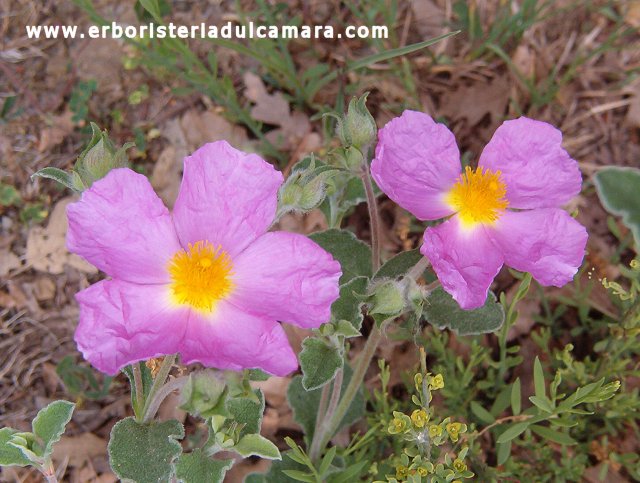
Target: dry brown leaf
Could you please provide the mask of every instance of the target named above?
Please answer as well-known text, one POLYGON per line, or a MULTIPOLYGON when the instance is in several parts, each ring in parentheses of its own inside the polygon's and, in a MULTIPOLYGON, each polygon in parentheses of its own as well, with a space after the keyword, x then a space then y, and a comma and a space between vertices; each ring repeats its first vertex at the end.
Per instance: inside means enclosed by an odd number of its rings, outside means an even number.
POLYGON ((267 404, 274 408, 278 408, 286 403, 286 392, 291 378, 287 377, 271 377, 265 381, 256 381, 251 384, 255 388, 259 388, 263 391, 267 404))
POLYGON ((299 145, 304 138, 311 130, 311 124, 306 114, 296 111, 291 113, 289 104, 281 92, 269 94, 261 78, 252 72, 246 71, 243 78, 246 87, 245 96, 254 103, 251 113, 253 118, 265 123, 276 126, 280 126, 280 128, 269 131, 266 136, 269 141, 281 149, 290 149, 299 145))
POLYGON ((497 121, 504 113, 508 104, 510 87, 509 80, 506 76, 494 78, 491 82, 483 83, 477 82, 470 85, 461 87, 457 90, 448 92, 444 95, 440 109, 440 114, 454 120, 466 118, 470 126, 476 125, 485 115, 490 114, 493 120, 497 121))
POLYGON ((77 436, 63 436, 55 446, 52 458, 54 462, 61 462, 67 457, 69 458, 68 462, 69 466, 79 467, 83 466, 85 462, 90 461, 92 458, 106 454, 107 450, 107 442, 103 439, 91 433, 87 432, 77 436))
POLYGON ((414 16, 414 20, 417 30, 424 39, 432 38, 442 33, 445 22, 445 15, 441 8, 431 0, 411 0, 410 2, 412 11, 414 16))
POLYGON ((52 279, 48 277, 44 276, 39 276, 33 284, 33 291, 35 296, 38 301, 46 301, 51 300, 55 296, 56 290, 56 286, 52 279))
POLYGON ((640 0, 631 0, 627 5, 627 9, 624 17, 626 22, 633 27, 640 28, 640 0))
POLYGON ((40 227, 33 227, 29 232, 27 241, 26 262, 36 270, 53 274, 63 273, 65 264, 86 273, 96 273, 97 269, 80 257, 67 251, 65 240, 67 228, 66 206, 75 200, 74 196, 60 199, 53 209, 46 228, 40 227))
POLYGON ((41 153, 61 143, 67 135, 72 133, 74 126, 72 120, 73 113, 69 110, 58 116, 54 116, 47 124, 47 127, 43 128, 40 133, 40 139, 38 145, 38 151, 41 153))
POLYGON ((0 251, 0 277, 5 277, 13 270, 20 268, 21 264, 19 257, 10 251, 6 249, 0 251))

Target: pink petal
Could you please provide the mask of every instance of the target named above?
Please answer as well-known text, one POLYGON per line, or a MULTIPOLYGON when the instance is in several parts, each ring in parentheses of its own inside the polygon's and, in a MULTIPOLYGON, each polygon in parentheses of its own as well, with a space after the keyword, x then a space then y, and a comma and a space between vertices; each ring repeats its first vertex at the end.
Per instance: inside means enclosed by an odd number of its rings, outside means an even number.
POLYGON ((506 264, 520 271, 530 272, 535 279, 543 285, 562 286, 572 280, 583 260, 588 235, 584 227, 563 210, 554 208, 517 212, 506 212, 497 222, 494 228, 487 229, 494 242, 502 251, 506 264))
POLYGON ((272 320, 249 314, 226 301, 220 301, 211 315, 206 316, 201 313, 193 311, 190 317, 186 336, 180 348, 183 363, 199 362, 207 366, 223 369, 241 370, 247 368, 258 368, 275 375, 282 376, 289 374, 298 367, 298 362, 281 325, 272 320))
POLYGON ((314 328, 330 320, 331 304, 339 297, 339 288, 338 281, 342 273, 340 265, 331 255, 307 237, 298 234, 282 232, 265 233, 248 247, 236 260, 233 267, 235 288, 232 298, 234 304, 255 314, 304 327, 314 328))
POLYGON ((466 310, 480 307, 485 303, 490 285, 502 266, 503 262, 502 256, 494 246, 481 225, 471 228, 463 228, 456 216, 435 227, 430 227, 425 231, 424 240, 421 251, 430 261, 444 289, 459 303, 460 307, 466 310))
POLYGON ((566 203, 580 192, 582 179, 578 165, 562 147, 562 133, 550 124, 522 117, 517 119, 504 122, 496 131, 481 155, 478 165, 495 171, 500 170, 507 187, 507 198, 510 204, 510 208, 523 209, 551 207, 558 207, 566 203))
POLYGON ((163 283, 169 280, 167 265, 173 254, 181 248, 177 238, 169 212, 155 193, 146 177, 126 168, 114 170, 83 193, 79 201, 67 206, 69 225, 67 236, 67 246, 70 251, 82 256, 98 268, 114 278, 139 283, 163 283))
POLYGON ((276 170, 268 163, 255 154, 248 154, 233 148, 225 140, 204 145, 184 160, 184 173, 181 188, 175 204, 173 213, 176 229, 183 246, 203 240, 207 240, 216 246, 220 245, 233 258, 260 235, 264 234, 274 219, 277 206, 277 191, 283 180, 282 174, 276 170))
POLYGON ((177 308, 170 302, 168 285, 141 285, 115 280, 106 280, 95 284, 75 295, 80 307, 80 320, 75 335, 75 340, 85 359, 102 372, 114 375, 123 367, 134 362, 177 352, 179 344, 185 332, 189 315, 189 309, 177 308))
POLYGON ((455 183, 459 177, 461 168, 459 151, 453 134, 446 126, 435 122, 425 113, 407 110, 401 116, 390 121, 380 132, 375 157, 371 165, 372 176, 382 191, 398 204, 422 220, 434 220, 450 215, 454 211, 444 203, 444 195, 455 183))

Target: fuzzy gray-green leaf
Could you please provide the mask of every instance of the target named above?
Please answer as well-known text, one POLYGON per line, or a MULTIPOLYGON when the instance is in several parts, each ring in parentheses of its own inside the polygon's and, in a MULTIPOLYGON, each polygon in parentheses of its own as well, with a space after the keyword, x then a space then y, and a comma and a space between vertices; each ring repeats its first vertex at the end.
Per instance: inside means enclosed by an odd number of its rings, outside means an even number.
POLYGON ((371 266, 371 248, 366 244, 356 238, 354 234, 345 230, 331 229, 325 231, 311 234, 310 238, 327 251, 340 263, 343 272, 339 282, 341 285, 358 276, 362 276, 371 277, 372 273, 371 266))
POLYGON ((303 349, 299 355, 300 363, 303 374, 302 384, 307 391, 321 387, 328 383, 334 378, 336 373, 343 366, 343 360, 342 356, 337 348, 318 338, 308 337, 303 342, 303 349))
POLYGON ((504 310, 501 304, 497 303, 495 295, 490 291, 484 306, 473 310, 463 310, 451 296, 439 286, 427 297, 424 306, 424 315, 427 321, 438 328, 448 328, 454 330, 460 335, 468 335, 494 332, 500 328, 504 322, 505 317, 504 310))
POLYGON ((184 428, 178 420, 171 420, 163 422, 139 423, 131 416, 118 422, 112 429, 108 448, 110 464, 114 472, 119 478, 132 480, 138 483, 156 483, 162 481, 169 481, 174 471, 174 462, 182 452, 182 447, 177 440, 184 437, 184 428))

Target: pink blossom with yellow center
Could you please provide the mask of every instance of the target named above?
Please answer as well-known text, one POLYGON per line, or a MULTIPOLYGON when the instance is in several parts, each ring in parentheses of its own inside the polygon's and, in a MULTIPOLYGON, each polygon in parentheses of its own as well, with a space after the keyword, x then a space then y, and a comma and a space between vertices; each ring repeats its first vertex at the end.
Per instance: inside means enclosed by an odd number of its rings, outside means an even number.
POLYGON ((447 218, 443 223, 426 229, 421 251, 430 261, 443 287, 466 310, 484 305, 491 282, 504 264, 531 274, 542 285, 561 286, 571 281, 583 260, 587 238, 587 230, 560 207, 580 192, 582 180, 578 165, 562 147, 562 133, 549 124, 523 117, 505 122, 500 126, 482 152, 476 169, 467 167, 461 172, 460 155, 453 132, 424 113, 406 110, 401 116, 392 120, 379 133, 379 141, 371 168, 373 177, 380 188, 394 201, 423 221, 447 218))
POLYGON ((267 232, 276 214, 278 189, 283 181, 282 174, 258 156, 242 152, 221 141, 205 145, 185 159, 183 180, 173 211, 169 211, 155 193, 146 177, 126 168, 114 170, 83 193, 79 201, 68 206, 69 229, 67 239, 69 250, 82 256, 110 277, 78 293, 76 297, 80 307, 80 320, 75 336, 76 343, 86 359, 102 372, 114 374, 123 367, 134 362, 179 352, 183 363, 199 362, 207 366, 226 369, 258 368, 277 375, 286 375, 297 368, 297 360, 279 321, 314 329, 330 319, 331 304, 339 297, 340 266, 331 255, 305 236, 283 232, 267 232))

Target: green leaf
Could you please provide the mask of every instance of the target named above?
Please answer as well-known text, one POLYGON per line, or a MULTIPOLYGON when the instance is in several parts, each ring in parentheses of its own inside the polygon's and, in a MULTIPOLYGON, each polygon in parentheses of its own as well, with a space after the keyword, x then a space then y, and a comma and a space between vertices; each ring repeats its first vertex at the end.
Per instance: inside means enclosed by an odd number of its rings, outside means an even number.
POLYGON ((291 483, 299 480, 294 479, 286 475, 285 471, 299 471, 307 469, 305 466, 291 459, 290 454, 291 456, 292 451, 283 452, 283 459, 280 461, 273 461, 269 470, 266 474, 251 474, 245 479, 245 483, 291 483))
POLYGON ((326 453, 322 459, 318 471, 321 476, 326 474, 330 467, 336 455, 337 450, 337 446, 332 446, 326 453))
POLYGON ((259 434, 248 434, 240 439, 238 443, 230 449, 236 452, 245 458, 254 455, 262 458, 274 460, 280 460, 281 456, 279 451, 275 444, 270 441, 259 434))
POLYGON ((480 420, 482 422, 486 424, 492 424, 495 420, 494 416, 488 411, 478 403, 475 401, 471 401, 471 410, 480 420))
POLYGON ((360 481, 359 477, 364 468, 370 466, 370 461, 364 460, 350 466, 336 474, 331 475, 328 480, 329 483, 350 483, 356 481, 360 481))
POLYGON ((39 455, 48 458, 52 451, 53 444, 59 440, 64 432, 66 426, 72 416, 76 404, 66 401, 54 401, 44 408, 40 410, 33 421, 32 425, 34 434, 38 439, 38 443, 42 444, 42 452, 34 451, 39 455))
POLYGON ((333 380, 337 371, 343 366, 343 359, 338 348, 325 342, 326 341, 313 337, 307 337, 302 343, 303 348, 299 356, 301 368, 303 373, 302 385, 307 391, 321 387, 333 380))
POLYGON ((119 478, 132 480, 138 483, 156 483, 160 481, 169 481, 173 473, 173 465, 176 459, 182 452, 182 448, 177 439, 184 437, 184 427, 178 420, 171 420, 163 422, 139 423, 131 416, 116 423, 112 429, 108 448, 110 464, 114 472, 119 478))
POLYGON ((290 470, 282 470, 282 473, 291 478, 295 481, 299 481, 307 483, 316 483, 316 479, 313 474, 308 471, 290 470))
POLYGON ((190 453, 185 453, 180 455, 177 461, 176 468, 176 475, 179 480, 184 483, 222 483, 228 469, 232 467, 233 463, 233 459, 219 460, 213 459, 207 456, 200 448, 196 448, 190 453))
MULTIPOLYGON (((317 389, 310 391, 306 391, 302 384, 302 376, 296 376, 291 381, 287 392, 287 396, 289 404, 293 411, 295 421, 301 426, 308 441, 312 440, 320 399, 322 389, 317 389)), ((364 415, 365 403, 364 397, 361 389, 356 394, 351 405, 340 424, 338 430, 341 428, 351 424, 359 419, 364 415)), ((349 365, 345 363, 342 390, 344 392, 352 376, 353 371, 349 365)))
POLYGON ((550 441, 555 442, 559 444, 566 445, 573 445, 577 443, 572 437, 565 433, 562 433, 546 427, 538 425, 531 425, 531 430, 543 438, 550 441))
POLYGON ((19 432, 17 430, 5 427, 5 428, 0 429, 0 466, 27 466, 32 464, 30 460, 26 458, 20 449, 12 445, 8 444, 14 434, 19 432))
POLYGON ((521 434, 529 427, 530 423, 529 421, 525 421, 514 424, 509 427, 502 433, 500 435, 497 440, 497 443, 505 443, 510 441, 517 437, 521 434))
POLYGON ((349 231, 336 229, 331 229, 325 231, 311 234, 310 238, 323 248, 332 254, 335 259, 340 263, 343 273, 339 282, 341 286, 356 277, 360 276, 371 277, 372 273, 371 264, 371 248, 363 242, 357 239, 355 235, 349 231))
POLYGON ((543 369, 540 361, 537 355, 534 362, 534 378, 535 394, 537 398, 542 399, 546 399, 546 395, 544 375, 543 369))
POLYGON ((504 464, 508 459, 511 453, 512 442, 510 441, 504 443, 497 443, 497 464, 500 465, 504 464))
POLYGON ((638 193, 640 193, 640 169, 623 167, 618 167, 610 166, 598 171, 594 178, 596 189, 599 197, 605 209, 614 215, 621 216, 623 222, 632 232, 637 245, 640 246, 640 204, 638 201, 638 193))
POLYGON ((256 390, 256 398, 246 397, 241 397, 229 398, 227 401, 227 409, 233 417, 236 422, 243 425, 239 435, 240 438, 248 434, 254 434, 259 433, 265 407, 265 400, 262 391, 256 390))
POLYGON ((348 321, 357 332, 359 336, 363 319, 363 315, 361 309, 363 302, 357 295, 365 293, 368 285, 368 278, 363 276, 354 278, 340 287, 340 296, 332 305, 332 321, 340 326, 340 321, 348 321))
POLYGON ((511 398, 511 404, 512 410, 514 415, 519 415, 521 411, 521 383, 518 377, 512 385, 511 398))
POLYGON ((183 387, 181 393, 181 408, 192 414, 201 416, 205 419, 221 412, 220 409, 225 404, 226 388, 226 382, 219 372, 212 370, 204 370, 191 373, 187 382, 183 387))
POLYGON ((462 310, 458 304, 442 287, 438 287, 429 294, 424 305, 424 315, 427 321, 438 328, 448 328, 454 330, 460 335, 469 335, 493 332, 499 329, 504 322, 505 316, 503 306, 496 302, 496 297, 491 291, 483 307, 473 310, 462 310))
POLYGON ((529 399, 534 405, 543 411, 547 412, 548 413, 553 413, 554 409, 550 402, 546 397, 542 398, 541 398, 537 396, 530 396, 529 399))
POLYGON ((73 182, 72 174, 55 167, 46 167, 41 169, 35 173, 31 175, 31 179, 36 177, 40 177, 53 180, 74 191, 77 192, 79 191, 73 182))
POLYGON ((393 257, 382 265, 382 267, 378 270, 374 276, 374 279, 387 278, 396 278, 404 275, 424 257, 417 248, 413 250, 405 251, 393 257))

